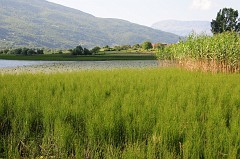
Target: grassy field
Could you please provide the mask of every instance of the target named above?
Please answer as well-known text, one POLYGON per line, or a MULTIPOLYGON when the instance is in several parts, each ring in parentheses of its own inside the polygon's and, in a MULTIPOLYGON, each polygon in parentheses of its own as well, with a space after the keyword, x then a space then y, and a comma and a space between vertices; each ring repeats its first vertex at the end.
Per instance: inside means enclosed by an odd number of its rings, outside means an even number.
POLYGON ((190 158, 198 159, 240 158, 240 134, 239 130, 240 124, 240 75, 212 74, 186 71, 175 69, 130 69, 126 70, 108 70, 86 71, 67 73, 39 74, 0 75, 0 158, 118 158, 190 158))
POLYGON ((156 58, 155 54, 141 53, 117 53, 113 52, 115 53, 103 53, 100 55, 88 55, 74 56, 67 54, 55 54, 37 55, 28 56, 16 55, 0 55, 0 59, 15 60, 34 60, 53 61, 99 61, 118 60, 156 60, 156 58))

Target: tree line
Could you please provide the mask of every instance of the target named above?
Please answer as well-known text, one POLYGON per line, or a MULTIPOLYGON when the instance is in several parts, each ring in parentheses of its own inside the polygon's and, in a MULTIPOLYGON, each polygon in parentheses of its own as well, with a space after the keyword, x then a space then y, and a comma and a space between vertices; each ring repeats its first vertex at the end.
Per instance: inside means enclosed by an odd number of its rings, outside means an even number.
POLYGON ((141 44, 127 45, 119 45, 110 47, 109 45, 103 46, 104 47, 95 46, 94 48, 90 49, 85 48, 80 45, 79 45, 72 49, 64 50, 66 51, 60 50, 56 50, 54 51, 50 49, 44 49, 26 48, 16 48, 6 49, 0 50, 0 54, 5 54, 22 55, 26 56, 33 55, 40 55, 45 53, 50 54, 63 54, 63 52, 68 53, 71 55, 75 56, 84 55, 91 55, 99 53, 101 51, 126 51, 124 50, 129 51, 142 51, 146 50, 148 51, 151 49, 158 49, 162 47, 163 47, 164 44, 160 43, 153 44, 149 41, 146 41, 141 44))
POLYGON ((161 47, 166 44, 158 43, 154 44, 149 41, 146 41, 141 44, 135 44, 131 46, 132 45, 118 45, 111 47, 108 45, 102 47, 102 48, 98 46, 94 47, 91 51, 92 53, 96 53, 100 51, 100 50, 105 51, 116 51, 133 50, 144 50, 157 49, 161 48, 161 47))
POLYGON ((87 49, 88 48, 84 48, 80 45, 76 47, 77 48, 71 49, 69 50, 72 55, 92 55, 92 52, 87 49))
POLYGON ((44 54, 44 53, 43 49, 39 49, 25 48, 17 48, 15 49, 8 49, 0 50, 0 54, 7 54, 22 55, 29 55, 40 54, 44 54))
MULTIPOLYGON (((141 44, 135 44, 131 46, 132 45, 121 45, 113 46, 112 48, 107 45, 103 47, 104 51, 119 51, 132 49, 133 50, 140 50, 138 49, 148 50, 153 48, 153 44, 149 41, 146 41, 141 44)), ((160 45, 161 45, 161 43, 157 43, 160 45)))
POLYGON ((84 48, 80 45, 73 49, 71 49, 69 50, 72 56, 73 55, 90 55, 95 54, 101 51, 115 51, 132 50, 140 50, 140 49, 144 50, 157 49, 161 48, 164 44, 160 43, 153 44, 149 41, 146 41, 141 44, 135 44, 131 46, 132 45, 118 45, 111 47, 108 45, 102 47, 96 46, 90 50, 86 48, 84 48))

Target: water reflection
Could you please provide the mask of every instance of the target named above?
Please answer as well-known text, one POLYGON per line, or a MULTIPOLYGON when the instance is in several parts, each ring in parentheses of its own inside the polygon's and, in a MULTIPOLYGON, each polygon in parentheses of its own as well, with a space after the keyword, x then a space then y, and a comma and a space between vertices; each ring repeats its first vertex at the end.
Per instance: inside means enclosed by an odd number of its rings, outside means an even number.
POLYGON ((55 62, 47 61, 32 61, 16 60, 0 60, 0 68, 10 68, 24 66, 39 65, 46 64, 50 64, 55 62))

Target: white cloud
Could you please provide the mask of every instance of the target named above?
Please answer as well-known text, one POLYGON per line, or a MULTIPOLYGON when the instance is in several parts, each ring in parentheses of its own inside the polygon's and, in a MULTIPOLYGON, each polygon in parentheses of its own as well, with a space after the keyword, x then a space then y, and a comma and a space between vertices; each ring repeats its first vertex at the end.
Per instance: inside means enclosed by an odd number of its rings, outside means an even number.
POLYGON ((212 1, 210 0, 193 0, 191 7, 191 9, 207 10, 209 10, 210 9, 212 5, 212 1))

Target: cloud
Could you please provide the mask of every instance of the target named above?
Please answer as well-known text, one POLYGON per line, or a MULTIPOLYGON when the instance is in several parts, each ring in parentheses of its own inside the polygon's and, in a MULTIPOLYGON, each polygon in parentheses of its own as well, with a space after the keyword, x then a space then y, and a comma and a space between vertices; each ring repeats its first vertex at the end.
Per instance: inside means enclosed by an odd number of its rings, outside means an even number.
POLYGON ((193 9, 205 10, 209 10, 210 9, 212 5, 212 1, 210 0, 193 0, 190 8, 193 9))

